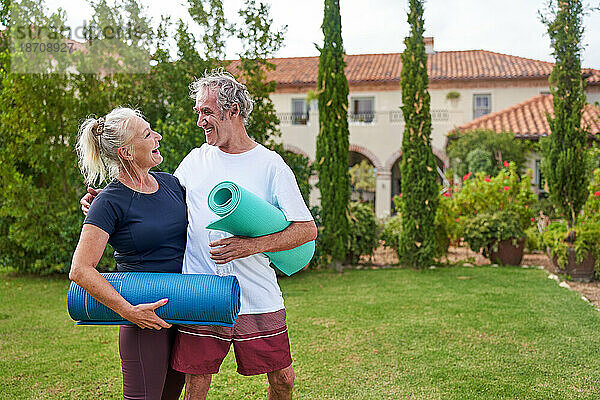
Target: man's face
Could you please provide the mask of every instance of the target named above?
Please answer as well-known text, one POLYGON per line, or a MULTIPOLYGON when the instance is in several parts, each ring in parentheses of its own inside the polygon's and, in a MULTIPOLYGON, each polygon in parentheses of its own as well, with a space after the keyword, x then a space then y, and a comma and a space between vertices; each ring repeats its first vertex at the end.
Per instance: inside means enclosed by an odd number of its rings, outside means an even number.
POLYGON ((210 145, 220 147, 228 143, 232 135, 233 129, 230 116, 228 112, 222 112, 217 103, 217 95, 215 90, 206 90, 199 93, 196 100, 196 104, 194 110, 198 115, 197 125, 205 130, 206 142, 210 145))

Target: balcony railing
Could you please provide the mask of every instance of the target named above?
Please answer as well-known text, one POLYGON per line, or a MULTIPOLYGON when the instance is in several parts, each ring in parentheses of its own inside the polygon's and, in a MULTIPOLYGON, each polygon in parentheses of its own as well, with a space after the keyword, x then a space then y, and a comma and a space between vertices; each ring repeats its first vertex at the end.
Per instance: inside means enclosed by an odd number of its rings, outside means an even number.
MULTIPOLYGON (((392 124, 404 124, 403 114, 401 110, 394 110, 390 111, 383 111, 360 113, 348 113, 348 121, 350 125, 373 125, 377 124, 381 121, 388 121, 392 124)), ((310 125, 310 122, 318 122, 318 113, 277 113, 282 126, 291 125, 310 125), (313 121, 310 121, 310 115, 313 115, 313 121)), ((450 112, 445 109, 430 109, 432 122, 445 122, 450 120, 450 112)))
POLYGON ((277 115, 280 121, 281 125, 307 125, 309 121, 310 113, 278 113, 277 115))
POLYGON ((352 124, 372 124, 376 123, 376 118, 377 112, 353 113, 352 112, 348 114, 348 122, 352 124))

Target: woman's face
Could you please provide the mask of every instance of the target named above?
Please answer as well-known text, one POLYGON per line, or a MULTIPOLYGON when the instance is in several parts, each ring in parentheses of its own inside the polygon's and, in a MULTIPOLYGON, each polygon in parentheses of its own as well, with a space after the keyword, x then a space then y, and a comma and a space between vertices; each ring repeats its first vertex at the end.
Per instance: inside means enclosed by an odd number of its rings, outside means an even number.
POLYGON ((152 130, 149 123, 140 117, 134 117, 134 120, 130 121, 131 127, 135 133, 129 145, 130 154, 133 158, 131 160, 133 164, 142 169, 149 169, 159 164, 164 160, 158 149, 162 138, 160 134, 152 130))

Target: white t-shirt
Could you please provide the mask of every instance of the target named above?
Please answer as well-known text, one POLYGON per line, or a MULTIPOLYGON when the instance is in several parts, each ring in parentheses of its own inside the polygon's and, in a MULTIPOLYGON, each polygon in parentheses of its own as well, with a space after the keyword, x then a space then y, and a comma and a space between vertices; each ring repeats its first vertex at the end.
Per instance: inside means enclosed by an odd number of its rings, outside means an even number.
MULTIPOLYGON (((188 211, 187 241, 183 264, 183 273, 194 273, 215 274, 215 263, 210 259, 208 231, 205 227, 219 217, 208 208, 207 199, 210 191, 217 184, 225 180, 234 182, 282 210, 288 221, 309 221, 313 219, 301 195, 293 173, 278 154, 260 145, 246 152, 238 154, 229 154, 214 146, 204 144, 199 148, 192 150, 183 160, 174 174, 186 190, 186 200, 188 211)), ((239 280, 241 292, 241 305, 240 314, 251 314, 273 312, 284 307, 283 300, 274 271, 269 265, 268 257, 260 253, 241 259, 233 260, 234 274, 239 280)))

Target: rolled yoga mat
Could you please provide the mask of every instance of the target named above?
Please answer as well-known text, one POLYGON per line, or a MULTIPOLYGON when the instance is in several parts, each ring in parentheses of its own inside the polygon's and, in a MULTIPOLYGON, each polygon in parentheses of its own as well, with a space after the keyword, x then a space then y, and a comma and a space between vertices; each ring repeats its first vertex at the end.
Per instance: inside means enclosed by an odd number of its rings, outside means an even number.
MULTIPOLYGON (((155 313, 168 323, 181 324, 191 324, 233 326, 236 320, 240 307, 240 292, 238 280, 233 276, 220 277, 215 275, 197 274, 123 272, 102 274, 113 287, 128 301, 134 305, 145 303, 152 303, 167 297, 168 303, 156 309, 155 313)), ((75 283, 71 282, 67 298, 68 311, 72 319, 76 321, 78 325, 115 325, 132 324, 88 294, 84 289, 75 283)))
MULTIPOLYGON (((208 195, 208 207, 221 218, 210 223, 206 228, 225 231, 235 235, 253 237, 262 236, 281 231, 288 227, 292 222, 287 221, 284 214, 281 210, 242 187, 230 181, 225 181, 216 185, 208 195)), ((315 251, 315 242, 311 241, 293 249, 275 252, 264 252, 275 266, 288 276, 300 270, 310 262, 315 251)))

